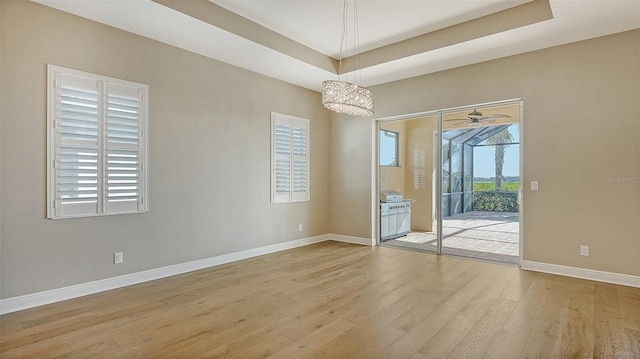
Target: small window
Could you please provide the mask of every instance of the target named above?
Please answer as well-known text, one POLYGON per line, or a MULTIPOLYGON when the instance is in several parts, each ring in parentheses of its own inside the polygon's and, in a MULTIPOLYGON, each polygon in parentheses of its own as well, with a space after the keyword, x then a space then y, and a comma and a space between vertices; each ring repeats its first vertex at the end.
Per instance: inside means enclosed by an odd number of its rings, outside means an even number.
POLYGON ((388 166, 399 167, 399 135, 398 133, 386 130, 380 130, 380 141, 379 148, 380 166, 388 166))
POLYGON ((147 208, 147 173, 146 169, 147 151, 146 129, 147 125, 147 85, 107 77, 48 65, 48 165, 48 218, 64 218, 145 212, 147 208))
POLYGON ((272 113, 271 118, 272 152, 271 150, 272 203, 284 203, 309 201, 309 142, 310 138, 309 129, 309 120, 276 113, 272 113))

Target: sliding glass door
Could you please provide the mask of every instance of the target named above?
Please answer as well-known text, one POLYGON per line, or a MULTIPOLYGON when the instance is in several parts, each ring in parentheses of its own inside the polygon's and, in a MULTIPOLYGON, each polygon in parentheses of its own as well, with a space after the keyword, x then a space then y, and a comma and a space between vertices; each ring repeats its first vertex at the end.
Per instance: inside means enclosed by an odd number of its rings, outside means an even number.
POLYGON ((518 201, 519 163, 496 164, 487 160, 487 149, 495 152, 493 158, 519 159, 519 134, 521 115, 521 101, 517 100, 474 107, 452 109, 378 122, 379 163, 378 170, 379 207, 378 211, 379 239, 382 244, 431 252, 517 263, 519 247, 519 205, 518 201), (485 175, 488 167, 496 171, 490 176, 485 175), (485 255, 490 249, 496 253, 493 257, 485 255), (480 183, 484 180, 497 184, 480 183))
POLYGON ((422 116, 380 122, 378 130, 379 158, 378 166, 379 202, 380 243, 398 247, 437 252, 438 234, 438 208, 436 198, 440 197, 436 190, 438 179, 436 174, 437 158, 437 145, 438 115, 424 115, 422 116))
POLYGON ((442 181, 441 242, 441 253, 505 263, 517 264, 519 257, 519 208, 518 197, 520 173, 519 140, 520 102, 504 105, 464 109, 443 113, 442 130, 442 181))

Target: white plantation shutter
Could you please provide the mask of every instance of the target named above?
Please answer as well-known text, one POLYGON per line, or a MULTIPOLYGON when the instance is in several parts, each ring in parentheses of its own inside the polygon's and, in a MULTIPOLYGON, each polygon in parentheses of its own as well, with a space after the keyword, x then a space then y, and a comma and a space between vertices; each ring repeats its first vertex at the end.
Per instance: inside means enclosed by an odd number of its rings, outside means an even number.
POLYGON ((309 200, 309 120, 307 120, 272 112, 272 203, 281 203, 305 201, 309 200))
POLYGON ((54 109, 57 117, 54 124, 56 145, 54 162, 55 174, 55 201, 54 206, 58 215, 98 214, 98 185, 99 177, 98 173, 99 137, 100 128, 98 119, 101 108, 98 99, 100 95, 100 81, 58 73, 56 77, 56 83, 54 109))
POLYGON ((287 202, 291 202, 291 128, 288 120, 276 119, 274 126, 274 185, 275 186, 274 203, 287 202))
POLYGON ((292 201, 306 201, 308 198, 308 158, 307 154, 308 150, 308 123, 301 123, 301 121, 296 120, 292 120, 292 201))
POLYGON ((49 65, 49 77, 48 120, 48 174, 48 218, 59 218, 142 212, 146 210, 144 199, 146 191, 146 173, 144 169, 146 142, 143 137, 146 126, 146 86, 49 65))
POLYGON ((142 91, 135 87, 113 84, 109 84, 107 104, 106 129, 106 147, 105 160, 106 164, 105 211, 110 213, 123 212, 133 212, 142 210, 142 200, 141 189, 143 181, 141 155, 141 113, 142 91))

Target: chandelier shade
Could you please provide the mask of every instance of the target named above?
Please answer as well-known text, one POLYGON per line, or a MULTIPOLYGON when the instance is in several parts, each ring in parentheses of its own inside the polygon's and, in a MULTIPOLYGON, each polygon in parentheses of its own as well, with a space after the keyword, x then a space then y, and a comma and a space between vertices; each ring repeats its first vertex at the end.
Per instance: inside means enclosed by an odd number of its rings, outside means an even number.
POLYGON ((327 80, 322 83, 322 104, 328 109, 340 113, 357 116, 372 116, 374 113, 374 96, 373 92, 363 87, 352 83, 341 81, 327 80))

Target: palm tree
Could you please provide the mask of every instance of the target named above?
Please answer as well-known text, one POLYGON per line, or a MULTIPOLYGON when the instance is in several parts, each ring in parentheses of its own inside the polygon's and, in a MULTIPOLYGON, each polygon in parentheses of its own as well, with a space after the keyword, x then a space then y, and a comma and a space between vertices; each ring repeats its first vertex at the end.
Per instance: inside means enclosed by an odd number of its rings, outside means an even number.
POLYGON ((507 127, 501 131, 488 138, 486 141, 486 145, 493 145, 495 148, 495 190, 500 192, 504 178, 502 173, 503 169, 505 152, 506 150, 506 144, 513 142, 514 139, 507 127))

